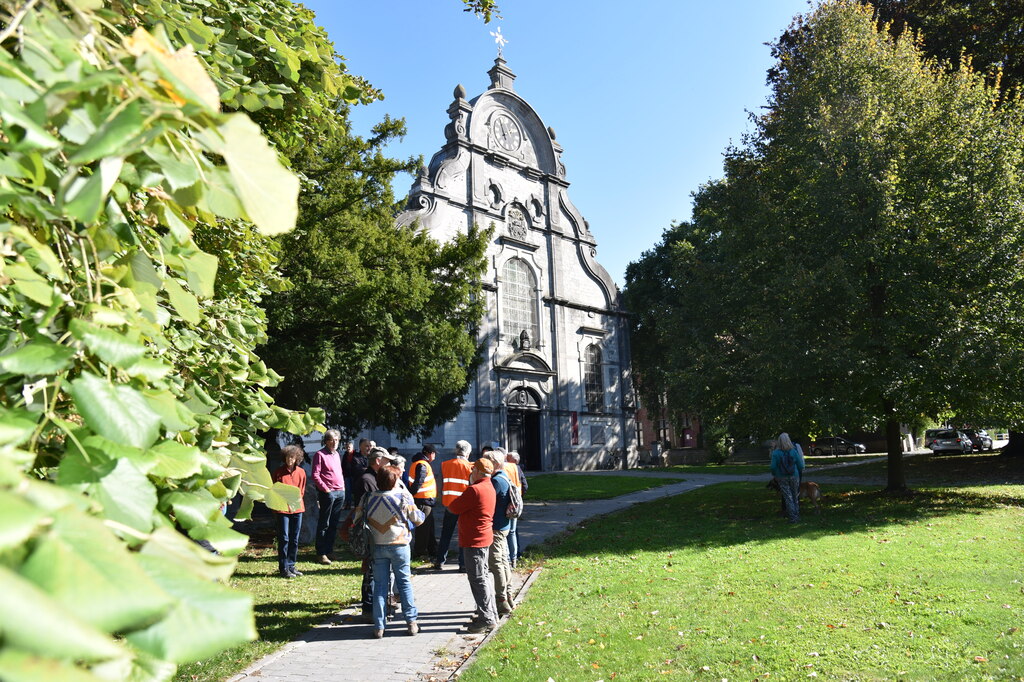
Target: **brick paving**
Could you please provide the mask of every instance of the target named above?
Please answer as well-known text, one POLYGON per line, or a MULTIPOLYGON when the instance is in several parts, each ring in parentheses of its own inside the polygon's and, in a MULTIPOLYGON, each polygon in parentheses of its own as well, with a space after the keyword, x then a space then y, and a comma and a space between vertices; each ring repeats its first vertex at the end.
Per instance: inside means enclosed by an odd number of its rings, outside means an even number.
MULTIPOLYGON (((297 638, 278 651, 256 662, 230 681, 299 682, 340 680, 385 681, 445 679, 484 641, 484 635, 470 635, 464 630, 475 609, 466 576, 458 572, 456 564, 448 564, 443 571, 413 575, 413 591, 419 613, 420 633, 410 637, 400 616, 386 626, 384 639, 372 639, 372 625, 354 622, 352 610, 339 614, 297 638)), ((685 480, 606 500, 551 503, 527 502, 524 515, 520 522, 520 537, 524 547, 536 544, 588 518, 618 511, 638 503, 685 493, 704 486, 725 481, 768 480, 765 472, 758 475, 734 475, 684 474, 685 480)), ((677 474, 636 471, 590 472, 591 473, 679 478, 677 474)), ((516 573, 518 601, 524 597, 529 574, 516 573)))

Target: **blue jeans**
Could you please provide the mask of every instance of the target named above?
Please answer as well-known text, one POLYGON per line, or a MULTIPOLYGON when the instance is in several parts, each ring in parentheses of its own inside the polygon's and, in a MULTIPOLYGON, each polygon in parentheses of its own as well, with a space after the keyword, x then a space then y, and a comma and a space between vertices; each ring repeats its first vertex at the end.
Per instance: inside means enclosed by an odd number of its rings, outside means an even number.
POLYGON ((318 490, 317 496, 319 511, 316 536, 316 551, 318 555, 327 555, 333 552, 338 530, 345 494, 344 490, 325 492, 318 490))
POLYGON ((518 559, 519 557, 518 519, 517 518, 515 519, 510 519, 511 525, 508 534, 508 546, 510 562, 514 564, 518 559))
POLYGON ((295 570, 295 564, 297 559, 298 539, 302 521, 302 513, 289 514, 277 513, 278 521, 278 549, 279 571, 283 574, 288 574, 295 570))
POLYGON ((404 617, 407 622, 415 622, 418 614, 412 592, 410 562, 411 558, 409 545, 375 545, 373 553, 373 616, 375 629, 384 630, 386 600, 389 594, 390 583, 389 574, 393 571, 395 578, 395 586, 401 602, 404 617))
MULTIPOLYGON (((457 533, 457 529, 458 515, 445 508, 442 523, 442 528, 437 551, 436 563, 443 566, 446 561, 452 539, 457 533)), ((460 569, 464 569, 464 553, 461 547, 458 553, 458 561, 460 569)))

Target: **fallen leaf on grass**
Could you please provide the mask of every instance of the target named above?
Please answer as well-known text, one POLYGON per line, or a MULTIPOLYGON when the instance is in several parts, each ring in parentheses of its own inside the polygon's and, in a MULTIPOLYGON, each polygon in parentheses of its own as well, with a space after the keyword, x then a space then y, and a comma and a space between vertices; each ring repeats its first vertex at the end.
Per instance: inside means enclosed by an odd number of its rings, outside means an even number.
POLYGON ((989 660, 985 657, 981 656, 975 656, 974 659, 975 662, 986 662, 989 660))

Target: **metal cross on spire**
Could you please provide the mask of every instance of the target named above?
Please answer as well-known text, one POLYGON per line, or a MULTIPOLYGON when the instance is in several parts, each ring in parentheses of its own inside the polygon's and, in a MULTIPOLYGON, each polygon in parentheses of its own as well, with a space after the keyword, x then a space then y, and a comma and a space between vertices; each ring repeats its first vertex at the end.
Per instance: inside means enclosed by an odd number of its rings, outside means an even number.
POLYGON ((490 32, 490 34, 494 39, 498 47, 498 57, 503 59, 503 48, 509 41, 502 35, 500 26, 494 31, 490 32))

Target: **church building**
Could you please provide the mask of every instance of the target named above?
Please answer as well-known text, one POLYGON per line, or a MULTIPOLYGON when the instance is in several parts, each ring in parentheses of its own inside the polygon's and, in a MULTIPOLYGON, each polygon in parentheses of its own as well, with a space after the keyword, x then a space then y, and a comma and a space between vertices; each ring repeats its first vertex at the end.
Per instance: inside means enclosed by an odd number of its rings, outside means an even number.
MULTIPOLYGON (((468 392, 459 417, 439 427, 423 441, 436 444, 443 459, 459 439, 469 440, 476 454, 481 446, 495 441, 521 454, 523 469, 535 471, 572 470, 619 467, 637 460, 636 409, 630 375, 629 324, 613 279, 596 260, 597 245, 585 219, 569 198, 566 174, 555 132, 513 88, 515 76, 500 55, 489 73, 491 87, 471 100, 459 85, 448 111, 451 121, 444 130, 446 142, 414 181, 406 209, 397 219, 402 226, 416 221, 440 242, 471 229, 494 227, 483 285, 488 310, 479 330, 486 355, 468 392)), ((394 442, 388 434, 376 431, 370 435, 381 445, 410 449, 413 443, 394 442)))

